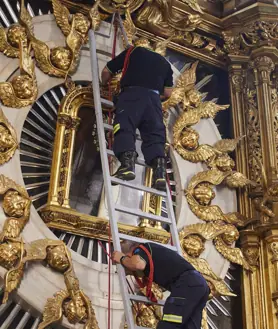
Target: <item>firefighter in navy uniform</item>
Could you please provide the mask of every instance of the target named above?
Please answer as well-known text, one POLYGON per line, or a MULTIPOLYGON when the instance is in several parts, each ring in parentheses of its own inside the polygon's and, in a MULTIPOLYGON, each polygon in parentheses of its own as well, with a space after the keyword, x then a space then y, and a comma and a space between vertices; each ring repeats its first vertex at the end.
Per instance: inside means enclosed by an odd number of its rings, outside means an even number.
POLYGON ((164 191, 166 190, 166 170, 165 151, 166 133, 163 118, 161 99, 169 98, 172 92, 173 82, 173 72, 169 63, 164 57, 153 51, 147 39, 140 39, 135 42, 135 46, 124 51, 108 63, 102 72, 102 84, 106 85, 112 76, 122 71, 121 90, 116 105, 114 124, 114 139, 113 150, 121 165, 115 174, 115 177, 126 180, 133 180, 135 177, 135 162, 137 155, 135 146, 136 138, 136 129, 139 129, 142 140, 142 150, 146 164, 152 166, 154 175, 153 186, 158 189, 164 191))
POLYGON ((210 291, 206 281, 200 273, 194 269, 194 267, 176 252, 155 243, 150 243, 140 244, 128 241, 122 242, 122 249, 123 253, 116 251, 113 254, 113 260, 125 267, 128 275, 132 272, 140 286, 142 287, 146 284, 147 297, 155 302, 155 298, 150 290, 152 282, 154 282, 171 293, 165 303, 163 311, 163 318, 158 324, 157 329, 201 329, 202 313, 207 301, 210 291), (143 279, 140 285, 139 275, 143 272, 143 279))

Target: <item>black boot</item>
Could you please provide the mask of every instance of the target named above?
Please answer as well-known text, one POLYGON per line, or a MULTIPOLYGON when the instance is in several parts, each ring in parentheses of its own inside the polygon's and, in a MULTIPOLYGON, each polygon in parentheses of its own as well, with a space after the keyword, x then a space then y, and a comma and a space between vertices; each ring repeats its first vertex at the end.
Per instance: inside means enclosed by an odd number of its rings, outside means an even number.
MULTIPOLYGON (((135 179, 135 161, 137 157, 137 153, 133 151, 126 151, 128 152, 124 152, 119 156, 119 160, 121 163, 121 165, 113 176, 120 179, 129 181, 135 179)), ((112 185, 116 185, 115 183, 112 185)))
POLYGON ((154 188, 161 191, 166 191, 166 162, 165 158, 161 157, 159 157, 152 160, 151 166, 153 169, 153 188, 154 188))

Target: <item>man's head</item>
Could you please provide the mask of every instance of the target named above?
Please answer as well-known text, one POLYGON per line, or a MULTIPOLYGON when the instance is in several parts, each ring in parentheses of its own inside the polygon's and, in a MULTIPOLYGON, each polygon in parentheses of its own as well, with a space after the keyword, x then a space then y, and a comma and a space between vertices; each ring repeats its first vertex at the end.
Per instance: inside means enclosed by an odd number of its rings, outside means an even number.
POLYGON ((143 47, 148 49, 153 50, 148 39, 144 38, 140 38, 136 40, 135 39, 134 45, 137 47, 143 47))
POLYGON ((127 255, 131 257, 133 252, 135 248, 139 246, 140 245, 136 242, 125 240, 121 243, 122 252, 127 255))

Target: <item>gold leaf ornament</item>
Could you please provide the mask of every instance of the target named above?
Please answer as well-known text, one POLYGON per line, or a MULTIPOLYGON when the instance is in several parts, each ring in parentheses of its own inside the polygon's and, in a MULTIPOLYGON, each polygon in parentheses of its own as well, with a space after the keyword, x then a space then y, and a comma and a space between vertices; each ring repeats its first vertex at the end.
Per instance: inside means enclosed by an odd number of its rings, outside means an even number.
POLYGON ((17 135, 16 134, 15 130, 9 122, 5 116, 1 108, 0 109, 0 165, 1 165, 7 162, 11 159, 15 152, 18 147, 17 135))

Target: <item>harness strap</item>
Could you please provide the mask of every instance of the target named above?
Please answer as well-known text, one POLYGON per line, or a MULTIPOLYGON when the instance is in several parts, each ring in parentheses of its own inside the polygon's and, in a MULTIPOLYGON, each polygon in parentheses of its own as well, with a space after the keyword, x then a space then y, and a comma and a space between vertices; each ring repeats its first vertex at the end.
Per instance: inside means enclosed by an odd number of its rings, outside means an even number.
POLYGON ((132 51, 133 51, 134 47, 132 46, 128 48, 125 58, 123 67, 121 81, 126 73, 129 63, 130 56, 132 51))
POLYGON ((153 280, 154 272, 154 265, 152 257, 150 253, 146 247, 140 244, 138 248, 142 249, 146 254, 148 258, 149 262, 150 269, 149 276, 142 279, 142 280, 138 277, 135 276, 136 281, 140 288, 142 288, 146 287, 146 297, 150 299, 153 302, 157 302, 157 299, 153 293, 151 289, 152 289, 153 280))

